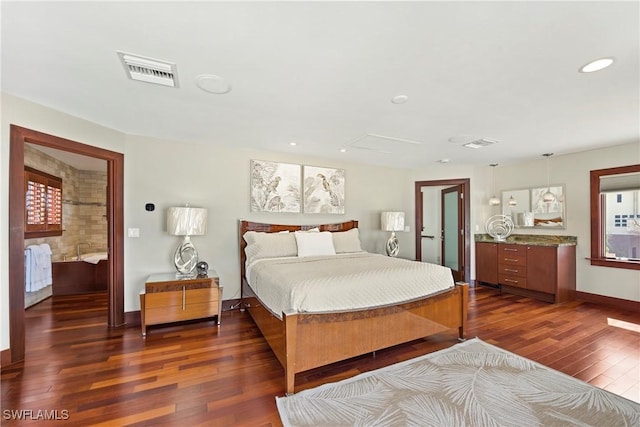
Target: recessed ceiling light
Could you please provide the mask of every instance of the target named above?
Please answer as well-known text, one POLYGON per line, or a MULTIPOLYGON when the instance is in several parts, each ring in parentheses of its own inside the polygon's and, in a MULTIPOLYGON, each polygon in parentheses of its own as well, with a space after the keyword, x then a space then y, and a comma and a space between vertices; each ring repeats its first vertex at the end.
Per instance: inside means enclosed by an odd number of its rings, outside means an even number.
POLYGON ((397 95, 391 99, 391 102, 395 104, 402 104, 407 102, 408 100, 408 96, 406 95, 397 95))
POLYGON ((208 74, 203 74, 196 77, 195 82, 198 87, 202 90, 209 93, 216 94, 224 94, 228 93, 231 89, 231 85, 222 77, 216 75, 208 74))
POLYGON ((604 57, 606 58, 601 58, 590 62, 586 64, 579 69, 579 72, 585 73, 589 73, 598 71, 608 67, 614 63, 615 58, 611 57, 604 57))
POLYGON ((288 144, 291 146, 296 146, 297 144, 297 143, 293 141, 288 144))
POLYGON ((347 152, 347 149, 346 148, 342 148, 341 147, 340 152, 343 153, 347 152))
POLYGON ((450 159, 446 158, 444 158, 439 160, 436 162, 443 163, 449 163, 450 161, 450 159))

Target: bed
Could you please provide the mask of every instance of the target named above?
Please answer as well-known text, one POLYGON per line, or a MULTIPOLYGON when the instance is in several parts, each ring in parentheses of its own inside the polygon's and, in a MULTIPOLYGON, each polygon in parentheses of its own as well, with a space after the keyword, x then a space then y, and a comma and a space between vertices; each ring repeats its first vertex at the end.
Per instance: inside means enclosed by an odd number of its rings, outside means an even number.
MULTIPOLYGON (((241 279, 241 307, 249 313, 285 370, 285 390, 287 394, 294 393, 295 374, 318 367, 456 328, 459 339, 464 340, 468 298, 468 284, 450 281, 452 285, 425 296, 420 295, 396 302, 346 308, 330 306, 309 309, 271 308, 264 302, 269 298, 259 294, 250 286, 247 273, 255 277, 258 262, 251 261, 259 258, 254 249, 260 245, 248 244, 245 239, 252 235, 288 243, 277 245, 278 250, 269 254, 269 262, 281 263, 284 258, 288 263, 294 249, 301 258, 304 247, 299 243, 296 249, 290 247, 291 235, 299 231, 331 232, 337 247, 338 240, 357 231, 358 222, 353 220, 342 223, 318 225, 282 225, 259 223, 241 220, 239 224, 241 279), (248 258, 252 264, 247 265, 248 258)), ((353 254, 341 254, 348 258, 362 258, 354 248, 353 254)), ((425 263, 396 260, 420 267, 425 263)), ((395 286, 399 283, 394 279, 390 284, 395 286)), ((297 237, 306 237, 298 233, 297 237)), ((317 263, 312 268, 317 269, 317 263)))

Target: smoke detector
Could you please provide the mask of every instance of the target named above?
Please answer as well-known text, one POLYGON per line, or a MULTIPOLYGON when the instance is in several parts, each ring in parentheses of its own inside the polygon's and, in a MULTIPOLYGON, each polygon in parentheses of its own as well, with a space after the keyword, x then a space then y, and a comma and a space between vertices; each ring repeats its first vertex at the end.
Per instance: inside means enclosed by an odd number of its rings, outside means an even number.
POLYGON ((177 72, 176 64, 169 62, 118 51, 117 53, 124 67, 128 77, 133 80, 141 81, 156 84, 177 88, 178 87, 177 72))

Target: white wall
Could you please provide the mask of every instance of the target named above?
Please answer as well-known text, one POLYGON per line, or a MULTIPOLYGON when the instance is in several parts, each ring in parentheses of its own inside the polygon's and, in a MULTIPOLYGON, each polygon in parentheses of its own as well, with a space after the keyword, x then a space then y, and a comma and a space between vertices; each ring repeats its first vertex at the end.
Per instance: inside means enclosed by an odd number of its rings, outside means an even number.
MULTIPOLYGON (((516 229, 514 234, 551 234, 577 236, 577 244, 576 286, 578 291, 634 301, 640 301, 640 271, 634 270, 592 266, 587 258, 590 257, 590 171, 593 170, 640 163, 640 142, 561 156, 552 156, 550 162, 550 184, 565 184, 566 229, 552 231, 545 229, 516 229)), ((413 171, 410 182, 417 181, 456 178, 471 178, 471 215, 470 224, 472 233, 484 233, 484 223, 490 216, 501 213, 502 206, 491 208, 488 204, 492 183, 490 167, 467 167, 448 164, 435 165, 424 171, 413 171)), ((531 187, 542 187, 547 185, 546 159, 541 157, 537 160, 495 168, 495 192, 498 196, 501 191, 531 187)), ((471 278, 475 280, 475 247, 472 237, 471 256, 471 278)), ((413 239, 410 244, 413 250, 415 245, 413 239)))
POLYGON ((95 146, 118 152, 124 152, 124 134, 78 118, 2 93, 1 98, 1 115, 0 119, 2 124, 0 146, 0 255, 0 320, 0 351, 9 348, 8 253, 8 190, 10 126, 12 124, 95 146))
MULTIPOLYGON (((415 257, 414 181, 459 178, 471 178, 471 232, 482 232, 485 219, 500 211, 487 205, 491 184, 489 168, 450 164, 433 166, 421 171, 384 168, 288 154, 243 150, 219 146, 168 141, 128 135, 8 95, 2 94, 2 135, 0 155, 0 270, 0 351, 9 348, 8 299, 8 181, 9 125, 14 124, 125 154, 125 228, 140 228, 140 237, 125 239, 125 312, 139 309, 138 292, 142 289, 146 276, 152 273, 173 270, 172 255, 179 238, 166 234, 165 214, 168 207, 185 203, 209 208, 209 228, 207 236, 192 238, 202 258, 219 272, 225 299, 237 298, 239 294, 238 220, 290 223, 322 223, 359 219, 364 249, 383 254, 387 234, 379 230, 379 213, 384 210, 404 210, 411 233, 398 233, 402 257, 415 257), (251 159, 269 160, 346 169, 346 215, 249 213, 249 163, 251 159), (157 204, 154 213, 144 210, 145 203, 157 204)), ((628 145, 552 158, 552 181, 566 184, 567 200, 567 229, 557 233, 578 236, 578 290, 640 302, 640 272, 591 266, 584 258, 589 256, 589 170, 640 162, 640 144, 628 145)), ((545 164, 542 160, 495 169, 496 191, 546 184, 545 164)), ((471 273, 475 273, 474 248, 472 244, 471 273)), ((545 229, 526 232, 544 234, 545 229)))
MULTIPOLYGON (((590 256, 590 170, 637 164, 640 163, 640 142, 561 156, 552 156, 550 162, 550 184, 564 184, 566 192, 566 230, 554 230, 554 234, 576 236, 578 240, 577 251, 577 290, 579 291, 635 301, 640 301, 640 271, 605 267, 591 266, 588 258, 590 256)), ((508 166, 497 167, 495 171, 496 193, 505 190, 536 186, 547 186, 546 159, 540 158, 540 160, 508 166)), ((516 230, 516 233, 529 234, 549 234, 550 230, 540 229, 528 229, 524 231, 516 230)))
POLYGON ((406 184, 406 171, 402 170, 338 162, 289 154, 242 150, 219 146, 191 144, 128 135, 126 139, 125 168, 125 228, 140 228, 140 238, 127 238, 125 242, 125 311, 139 310, 138 292, 143 288, 146 277, 151 273, 173 271, 173 253, 181 238, 166 234, 166 209, 188 203, 193 206, 208 208, 208 235, 192 237, 200 258, 218 271, 224 299, 239 298, 240 293, 238 220, 243 219, 261 222, 315 224, 355 219, 359 221, 363 246, 367 251, 383 253, 387 234, 379 230, 380 224, 379 215, 382 210, 397 209, 409 211, 409 201, 404 193, 396 190, 406 184), (251 213, 249 199, 250 159, 341 168, 346 170, 346 213, 342 215, 264 213, 251 213), (144 208, 146 203, 155 203, 156 210, 148 213, 144 208))

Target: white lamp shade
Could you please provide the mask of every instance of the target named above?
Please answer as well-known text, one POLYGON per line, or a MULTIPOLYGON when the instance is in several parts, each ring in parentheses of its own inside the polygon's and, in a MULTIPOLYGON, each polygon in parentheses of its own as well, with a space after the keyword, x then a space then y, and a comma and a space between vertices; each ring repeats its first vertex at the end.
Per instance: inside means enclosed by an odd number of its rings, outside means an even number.
POLYGON ((381 212, 381 229, 385 231, 404 231, 404 212, 381 212))
POLYGON ((207 208, 179 207, 172 207, 168 209, 167 216, 167 231, 169 235, 188 236, 206 235, 207 223, 207 208))

